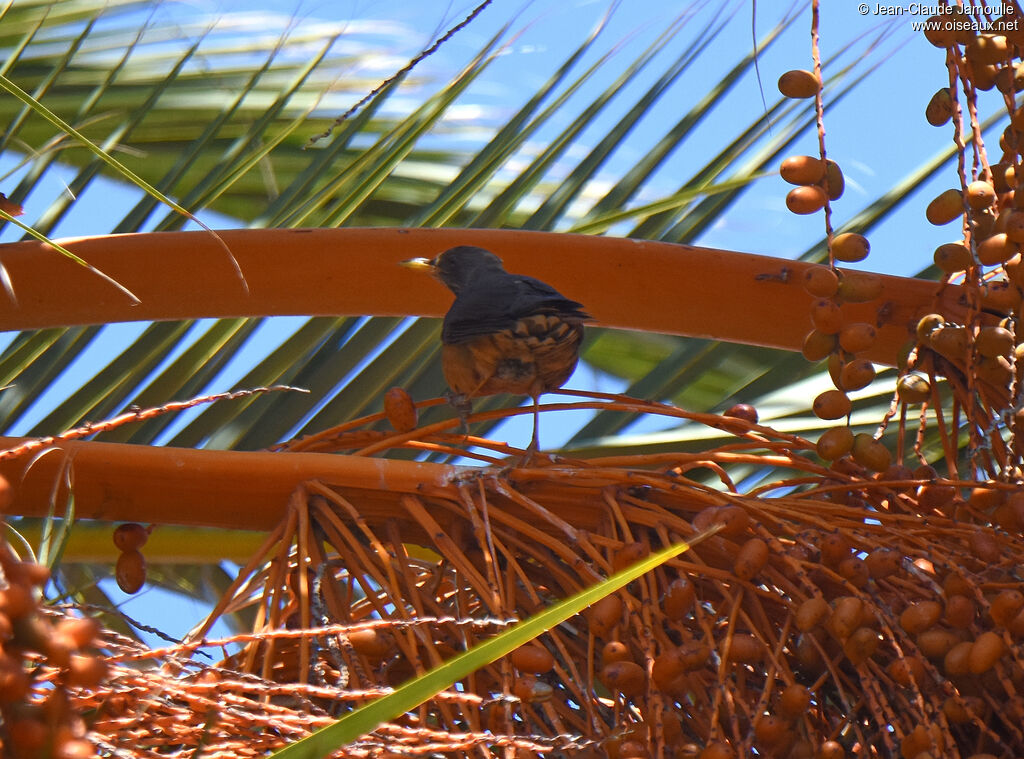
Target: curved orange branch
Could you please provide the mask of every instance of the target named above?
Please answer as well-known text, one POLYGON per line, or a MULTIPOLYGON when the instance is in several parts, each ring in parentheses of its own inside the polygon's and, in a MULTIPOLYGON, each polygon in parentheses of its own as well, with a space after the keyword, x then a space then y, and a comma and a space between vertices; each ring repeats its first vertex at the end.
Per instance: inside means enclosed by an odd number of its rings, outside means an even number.
MULTIPOLYGON (((32 456, 0 462, 0 474, 11 484, 15 501, 7 512, 25 516, 46 516, 55 484, 62 481, 61 471, 67 461, 71 462, 76 518, 115 521, 135 521, 256 530, 266 530, 279 523, 291 493, 304 482, 314 479, 341 488, 361 505, 368 517, 392 514, 395 493, 415 493, 445 484, 458 470, 448 465, 325 454, 218 451, 83 441, 65 441, 33 461, 32 456)), ((0 448, 12 447, 23 441, 17 438, 0 438, 0 448)))
MULTIPOLYGON (((251 452, 191 449, 67 440, 33 462, 30 457, 0 462, 0 474, 11 484, 13 500, 5 512, 25 516, 47 516, 53 491, 58 490, 58 515, 64 494, 54 484, 63 482, 62 472, 66 462, 71 461, 76 518, 257 530, 269 530, 282 521, 293 491, 313 479, 330 487, 359 507, 360 518, 377 527, 395 518, 397 503, 404 493, 451 500, 451 479, 459 475, 476 477, 480 470, 437 464, 321 453, 251 452)), ((560 516, 583 529, 596 529, 604 514, 591 506, 601 488, 616 482, 604 472, 596 471, 574 477, 574 488, 590 488, 589 499, 539 479, 534 489, 558 505, 560 516)), ((499 499, 496 504, 529 518, 516 504, 499 499)), ((11 447, 23 441, 16 438, 0 438, 0 447, 11 447)), ((438 518, 448 511, 440 508, 438 518)))
MULTIPOLYGON (((405 258, 432 255, 457 244, 477 244, 504 257, 508 269, 536 276, 584 304, 600 325, 718 339, 797 351, 810 325, 808 314, 812 298, 802 288, 803 273, 811 264, 727 251, 629 239, 508 230, 390 229, 350 229, 228 230, 219 233, 238 260, 250 289, 247 293, 219 242, 205 232, 170 232, 69 239, 61 243, 138 294, 142 303, 134 307, 121 292, 36 241, 0 245, 0 260, 11 276, 18 303, 0 302, 0 329, 9 330, 124 321, 295 314, 318 315, 443 315, 451 296, 441 285, 395 264, 405 258)), ((935 282, 880 275, 884 289, 877 302, 844 306, 849 319, 878 325, 880 338, 866 357, 891 365, 920 314, 937 309, 954 316, 963 311, 960 288, 948 287, 940 294, 935 282)))

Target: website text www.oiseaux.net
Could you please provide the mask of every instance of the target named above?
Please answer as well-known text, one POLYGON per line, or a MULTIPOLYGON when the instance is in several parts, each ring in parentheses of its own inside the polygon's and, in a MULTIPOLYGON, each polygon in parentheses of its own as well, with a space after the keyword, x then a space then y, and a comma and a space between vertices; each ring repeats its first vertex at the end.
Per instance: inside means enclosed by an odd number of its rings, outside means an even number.
POLYGON ((907 5, 890 5, 861 3, 857 8, 861 15, 917 17, 910 23, 914 32, 933 31, 962 31, 1003 33, 1020 30, 1020 18, 999 18, 1014 11, 1012 5, 974 6, 964 7, 915 3, 907 5))

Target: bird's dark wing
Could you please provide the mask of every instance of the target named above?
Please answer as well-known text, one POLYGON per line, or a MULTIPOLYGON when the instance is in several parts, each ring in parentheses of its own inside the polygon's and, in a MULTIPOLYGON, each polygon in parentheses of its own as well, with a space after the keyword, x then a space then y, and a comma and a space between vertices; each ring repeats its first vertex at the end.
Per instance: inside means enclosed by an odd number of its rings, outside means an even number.
POLYGON ((514 327, 517 320, 524 317, 539 314, 555 314, 579 323, 591 317, 582 310, 582 305, 561 295, 558 291, 545 283, 530 277, 503 273, 502 277, 488 277, 487 281, 474 282, 472 287, 468 287, 459 294, 445 317, 441 340, 449 345, 514 327))
POLYGON ((582 304, 567 298, 546 283, 528 276, 518 275, 512 275, 518 282, 517 292, 522 299, 540 303, 540 311, 546 313, 556 313, 563 316, 578 318, 584 320, 589 319, 590 315, 584 312, 582 304))

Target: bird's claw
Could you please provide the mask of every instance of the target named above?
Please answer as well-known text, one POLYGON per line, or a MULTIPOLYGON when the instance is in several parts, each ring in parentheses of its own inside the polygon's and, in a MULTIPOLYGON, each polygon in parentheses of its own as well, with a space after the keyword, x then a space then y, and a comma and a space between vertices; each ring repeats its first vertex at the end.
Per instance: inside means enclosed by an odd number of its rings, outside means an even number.
POLYGON ((455 410, 460 420, 462 433, 467 436, 469 435, 468 417, 472 412, 472 403, 467 395, 448 390, 444 395, 448 402, 455 410))

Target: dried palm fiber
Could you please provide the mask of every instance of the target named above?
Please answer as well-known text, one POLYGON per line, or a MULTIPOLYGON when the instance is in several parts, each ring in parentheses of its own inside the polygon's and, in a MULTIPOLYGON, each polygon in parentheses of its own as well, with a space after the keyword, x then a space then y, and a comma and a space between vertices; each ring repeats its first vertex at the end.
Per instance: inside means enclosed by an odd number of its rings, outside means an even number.
MULTIPOLYGON (((450 691, 342 751, 340 756, 479 754, 483 746, 507 746, 525 754, 679 756, 719 742, 731 751, 793 756, 833 740, 850 752, 868 746, 886 756, 917 746, 951 756, 1022 748, 1019 637, 1024 634, 1024 602, 1017 573, 1024 513, 1016 485, 995 481, 963 499, 973 483, 899 468, 874 476, 846 459, 830 469, 814 461, 811 443, 749 422, 620 397, 596 398, 560 407, 597 406, 685 419, 720 430, 727 441, 707 450, 573 461, 558 459, 532 469, 464 468, 445 485, 425 485, 417 495, 395 494, 388 517, 363 515, 358 504, 321 482, 308 482, 293 494, 280 523, 190 643, 150 652, 109 633, 102 640, 114 669, 101 687, 69 689, 73 709, 98 709, 89 738, 129 756, 157 756, 182 746, 203 747, 203 754, 246 756, 287 744, 516 620, 523 618, 649 552, 719 521, 724 532, 537 640, 539 646, 483 668, 450 691), (241 649, 211 668, 191 656, 217 616, 255 608, 254 633, 232 640, 241 649), (734 483, 755 469, 774 473, 771 483, 741 494, 734 483)), ((396 434, 364 429, 381 416, 284 447, 293 449, 387 451, 397 446, 455 452, 467 438, 431 426, 396 434)), ((515 451, 504 444, 473 439, 488 458, 515 451)), ((913 433, 902 414, 896 431, 902 441, 913 433)))
MULTIPOLYGON (((294 493, 284 519, 198 634, 205 634, 216 615, 256 607, 255 633, 211 681, 257 683, 291 716, 296 731, 265 739, 281 745, 501 629, 507 620, 524 618, 651 551, 719 520, 727 525, 719 535, 538 640, 540 648, 495 663, 342 755, 364 756, 386 743, 390 751, 461 756, 517 738, 528 753, 556 747, 557 756, 619 751, 674 757, 721 740, 734 751, 788 756, 833 739, 850 751, 869 746, 885 756, 919 744, 950 756, 1024 747, 1019 725, 1021 670, 1017 640, 1024 634, 1024 600, 1016 574, 1024 514, 1015 485, 993 481, 969 501, 960 496, 977 483, 895 468, 885 475, 870 475, 851 461, 830 469, 814 462, 810 442, 746 422, 617 396, 581 403, 685 418, 723 430, 732 440, 707 451, 557 462, 531 469, 468 468, 444 486, 425 486, 418 495, 396 495, 391 516, 363 518, 359 506, 323 483, 310 482, 294 493), (780 478, 749 493, 738 493, 734 480, 755 468, 771 468, 780 478), (714 486, 697 480, 698 473, 718 479, 714 486)), ((409 447, 453 451, 465 436, 423 428, 399 435, 350 428, 293 444, 296 449, 409 447)), ((157 655, 187 668, 187 649, 157 655)), ((472 440, 497 456, 510 451, 504 444, 472 440)))

